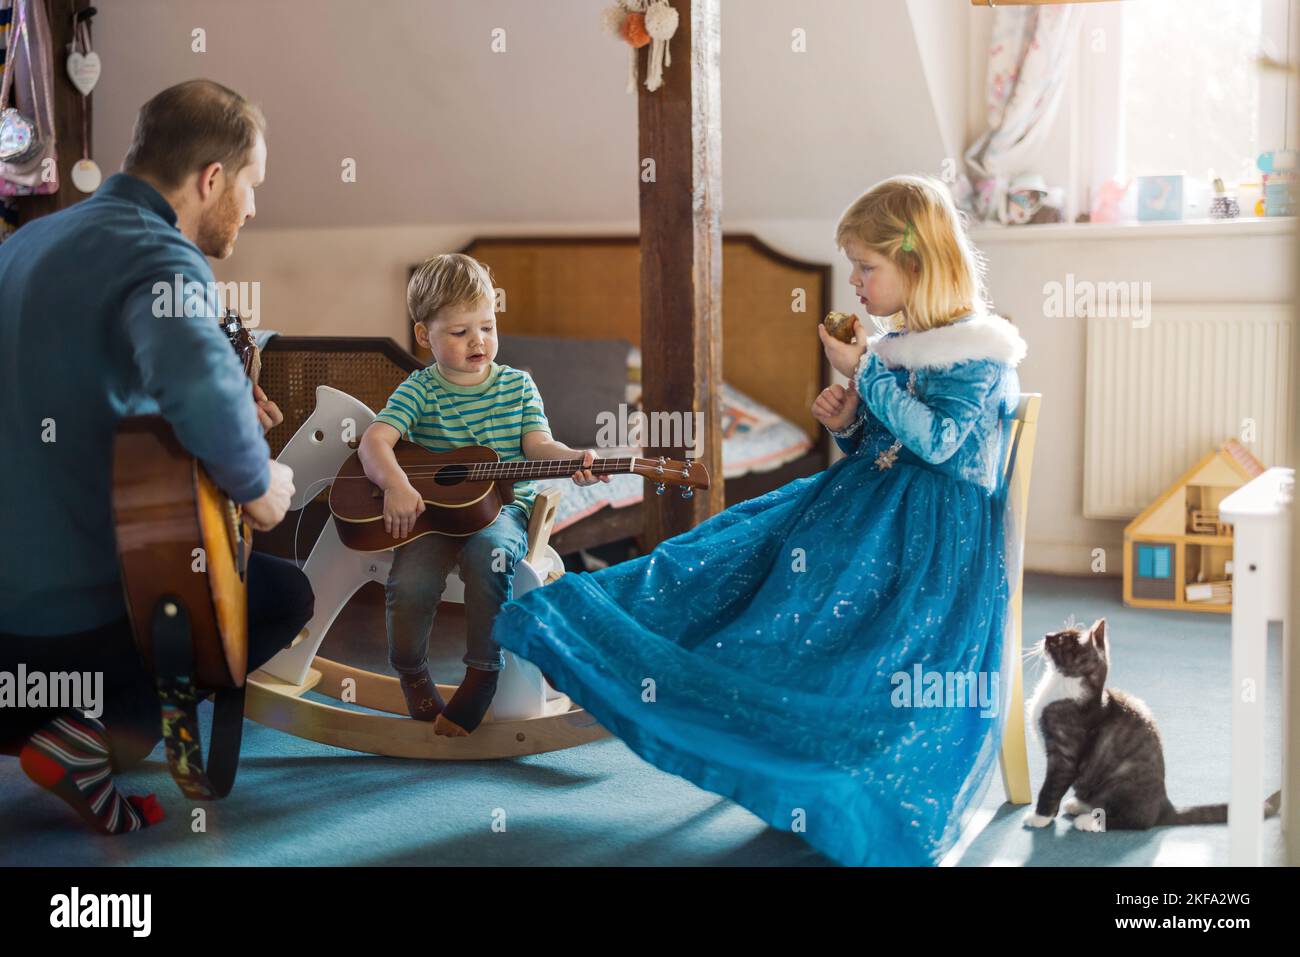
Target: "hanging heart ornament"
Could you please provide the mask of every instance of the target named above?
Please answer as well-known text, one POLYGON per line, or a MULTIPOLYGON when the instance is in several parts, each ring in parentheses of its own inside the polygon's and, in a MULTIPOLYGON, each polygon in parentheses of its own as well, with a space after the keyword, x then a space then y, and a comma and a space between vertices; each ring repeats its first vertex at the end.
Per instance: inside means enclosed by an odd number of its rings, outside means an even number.
POLYGON ((89 95, 99 80, 101 73, 101 63, 99 55, 93 51, 85 54, 78 52, 71 53, 67 60, 67 69, 70 79, 73 84, 83 96, 89 95))

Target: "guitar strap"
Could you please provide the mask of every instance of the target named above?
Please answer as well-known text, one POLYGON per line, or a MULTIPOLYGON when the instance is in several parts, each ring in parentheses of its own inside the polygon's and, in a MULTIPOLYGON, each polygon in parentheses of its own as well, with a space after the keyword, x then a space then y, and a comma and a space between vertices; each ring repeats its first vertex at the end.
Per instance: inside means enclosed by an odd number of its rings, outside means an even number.
POLYGON ((205 768, 197 707, 203 695, 194 682, 194 665, 190 619, 184 604, 175 596, 163 595, 155 606, 151 625, 155 678, 161 706, 164 745, 171 775, 184 795, 191 800, 214 800, 225 797, 231 791, 236 774, 242 734, 244 703, 244 688, 225 689, 214 693, 214 712, 209 753, 205 768))

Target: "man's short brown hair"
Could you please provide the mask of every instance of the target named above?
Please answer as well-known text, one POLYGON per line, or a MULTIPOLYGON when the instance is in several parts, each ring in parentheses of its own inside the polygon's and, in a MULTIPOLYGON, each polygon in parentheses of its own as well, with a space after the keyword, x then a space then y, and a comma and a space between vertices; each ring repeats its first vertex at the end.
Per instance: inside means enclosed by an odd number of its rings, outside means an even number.
POLYGON ((221 163, 228 178, 234 176, 248 164, 258 135, 265 136, 265 118, 259 108, 234 91, 208 79, 193 79, 173 86, 157 94, 141 107, 122 169, 129 174, 148 178, 165 189, 173 189, 181 185, 189 175, 215 162, 221 163))

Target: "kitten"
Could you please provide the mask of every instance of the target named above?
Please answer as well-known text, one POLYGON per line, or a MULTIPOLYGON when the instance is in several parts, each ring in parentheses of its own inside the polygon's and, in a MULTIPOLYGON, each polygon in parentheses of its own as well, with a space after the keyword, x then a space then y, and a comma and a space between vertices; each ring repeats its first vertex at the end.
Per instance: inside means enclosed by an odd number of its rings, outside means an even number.
MULTIPOLYGON (((1087 629, 1072 627, 1046 636, 1034 651, 1042 656, 1046 669, 1029 704, 1031 725, 1041 732, 1049 764, 1035 810, 1025 817, 1025 826, 1044 827, 1052 823, 1065 793, 1073 785, 1075 797, 1065 803, 1064 811, 1075 816, 1074 827, 1079 830, 1146 829, 1155 826, 1227 822, 1227 804, 1205 805, 1176 809, 1168 799, 1165 786, 1165 769, 1159 731, 1147 706, 1139 698, 1105 686, 1110 663, 1104 617, 1087 629)), ((1265 802, 1265 817, 1276 814, 1280 805, 1280 790, 1265 802)))

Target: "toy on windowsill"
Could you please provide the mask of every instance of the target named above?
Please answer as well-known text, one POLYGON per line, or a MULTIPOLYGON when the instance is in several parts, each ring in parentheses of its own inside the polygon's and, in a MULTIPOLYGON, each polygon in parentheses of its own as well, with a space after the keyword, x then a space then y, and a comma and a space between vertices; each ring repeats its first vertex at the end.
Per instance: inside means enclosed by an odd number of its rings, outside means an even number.
POLYGON ((1184 178, 1183 174, 1164 174, 1166 175, 1138 176, 1138 191, 1137 217, 1139 221, 1174 221, 1183 219, 1184 178))
POLYGON ((1263 465, 1236 439, 1226 441, 1180 477, 1126 527, 1124 534, 1123 596, 1127 606, 1219 612, 1231 612, 1232 584, 1233 529, 1219 520, 1219 505, 1225 497, 1264 471, 1263 465))
POLYGON ((1123 200, 1131 186, 1131 181, 1121 182, 1115 179, 1108 179, 1098 187, 1096 199, 1091 209, 1089 221, 1093 223, 1115 223, 1120 222, 1122 218, 1120 207, 1123 200))
POLYGON ((1041 175, 1027 173, 1019 175, 1010 185, 1003 206, 999 213, 1000 222, 1009 225, 1036 224, 1061 222, 1063 217, 1059 205, 1053 205, 1050 201, 1052 194, 1041 175))
POLYGON ((1228 195, 1222 178, 1215 178, 1213 183, 1215 193, 1210 210, 1210 218, 1222 220, 1237 218, 1240 214, 1240 207, 1237 199, 1228 195))
POLYGON ((1262 196, 1260 201, 1264 208, 1262 215, 1273 216, 1292 216, 1296 215, 1297 195, 1297 183, 1300 179, 1297 170, 1297 151, 1293 150, 1267 151, 1258 157, 1257 165, 1262 174, 1262 196))

